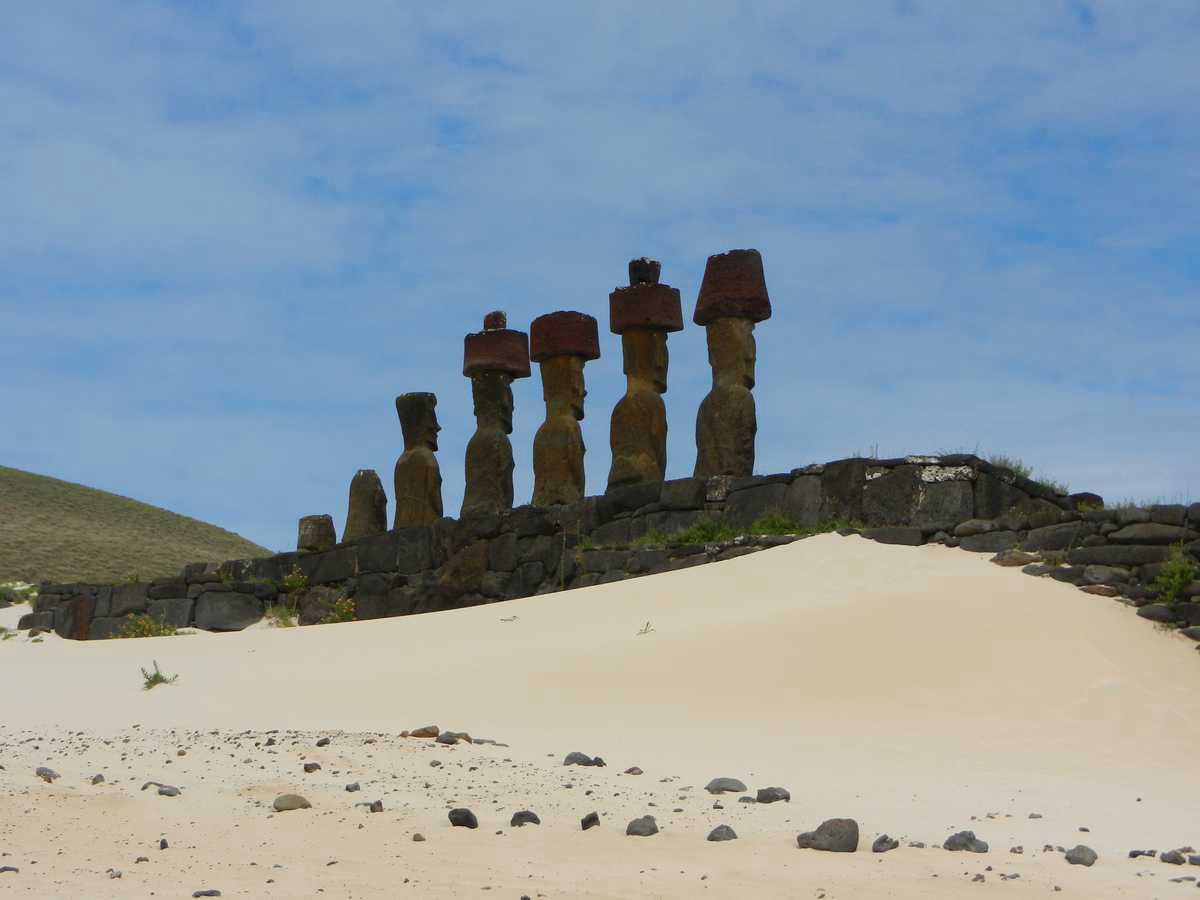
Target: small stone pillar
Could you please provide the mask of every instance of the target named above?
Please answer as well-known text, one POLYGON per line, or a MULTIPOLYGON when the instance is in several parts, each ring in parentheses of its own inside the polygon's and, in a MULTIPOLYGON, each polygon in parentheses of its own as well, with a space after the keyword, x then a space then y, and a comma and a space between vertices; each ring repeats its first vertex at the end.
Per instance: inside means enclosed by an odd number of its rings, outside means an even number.
POLYGON ((322 552, 333 548, 336 543, 336 535, 333 520, 329 514, 304 516, 299 520, 298 531, 297 550, 301 552, 322 552))
POLYGON ((755 383, 756 347, 753 332, 755 323, 770 318, 771 312, 761 257, 757 250, 743 249, 709 256, 693 317, 695 323, 706 327, 709 360, 713 375, 713 388, 700 405, 696 427, 697 459, 694 474, 698 479, 717 475, 746 476, 753 474, 757 424, 752 389, 755 383))
POLYGON ((349 490, 348 512, 342 542, 350 542, 387 531, 386 495, 379 477, 374 469, 360 469, 353 478, 349 490))
POLYGON ((665 479, 667 424, 665 404, 660 394, 666 393, 668 364, 667 333, 683 329, 680 291, 659 282, 661 263, 642 257, 629 263, 630 286, 615 289, 610 295, 610 331, 621 336, 627 389, 613 411, 610 429, 612 460, 607 486, 609 490, 629 484, 660 481, 665 479))
POLYGON ((524 332, 507 329, 506 313, 495 311, 484 317, 484 331, 465 336, 463 374, 471 379, 477 429, 468 443, 465 460, 465 488, 461 516, 507 510, 513 506, 513 452, 508 436, 512 431, 513 399, 511 384, 514 379, 530 377, 528 338, 524 332))
POLYGON ((398 459, 394 471, 395 501, 394 528, 431 524, 443 515, 440 471, 434 452, 438 449, 437 434, 441 430, 436 417, 436 396, 431 393, 402 393, 395 402, 404 437, 405 451, 398 459))
POLYGON ((546 419, 536 433, 533 448, 534 484, 533 505, 542 507, 575 502, 583 498, 585 485, 584 460, 585 448, 579 423, 584 417, 584 399, 586 395, 583 371, 586 361, 599 358, 598 327, 594 317, 575 311, 559 311, 538 317, 531 325, 531 359, 539 363, 546 406, 546 419))

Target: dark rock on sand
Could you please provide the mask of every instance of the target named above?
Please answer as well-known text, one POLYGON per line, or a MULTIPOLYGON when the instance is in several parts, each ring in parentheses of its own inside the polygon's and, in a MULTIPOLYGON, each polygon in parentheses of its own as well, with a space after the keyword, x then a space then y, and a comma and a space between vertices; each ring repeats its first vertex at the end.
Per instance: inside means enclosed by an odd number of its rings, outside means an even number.
POLYGON ((705 790, 712 794, 717 794, 727 792, 745 792, 747 789, 746 785, 738 779, 726 777, 719 777, 711 780, 706 786, 705 790))
POLYGON ((540 819, 535 812, 527 810, 522 810, 513 814, 510 821, 510 827, 522 827, 527 824, 541 825, 540 819))
POLYGON ((1088 867, 1092 866, 1096 861, 1098 857, 1094 850, 1084 845, 1078 845, 1067 851, 1065 857, 1067 862, 1073 865, 1082 865, 1088 867))
POLYGON ((834 852, 856 852, 860 833, 857 823, 854 819, 836 818, 824 821, 815 831, 802 833, 797 838, 797 846, 802 849, 813 849, 834 852))
POLYGON ((737 839, 737 835, 731 827, 727 825, 719 825, 711 831, 706 840, 713 842, 733 840, 737 839))
POLYGON ((465 827, 473 829, 478 828, 478 822, 476 816, 471 810, 464 808, 457 808, 449 811, 448 816, 452 826, 459 827, 465 827))
POLYGON ((626 831, 626 836, 650 836, 659 832, 654 816, 646 815, 632 820, 628 825, 626 831))
POLYGON ((598 813, 592 812, 583 817, 581 820, 581 828, 585 831, 600 824, 598 813))
POLYGON ((887 852, 898 848, 899 844, 898 840, 892 838, 886 834, 882 834, 872 843, 872 852, 879 853, 887 852))
POLYGON ((981 840, 977 839, 973 831, 967 830, 958 832, 947 838, 943 844, 943 848, 950 851, 963 851, 977 853, 987 853, 989 844, 981 840))
POLYGON ((768 787, 766 788, 761 788, 757 791, 756 802, 765 804, 780 801, 786 801, 790 802, 790 793, 787 789, 780 787, 768 787))

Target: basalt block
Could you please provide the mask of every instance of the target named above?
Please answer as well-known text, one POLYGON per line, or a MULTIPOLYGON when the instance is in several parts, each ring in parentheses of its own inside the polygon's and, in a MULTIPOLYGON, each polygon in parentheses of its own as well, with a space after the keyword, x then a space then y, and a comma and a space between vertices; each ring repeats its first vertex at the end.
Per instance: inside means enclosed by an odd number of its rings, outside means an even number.
POLYGON ((387 530, 387 498, 380 479, 376 471, 372 469, 359 469, 350 483, 348 511, 343 537, 344 542, 358 541, 363 538, 381 533, 387 530))
POLYGON ((336 544, 336 534, 331 516, 324 514, 304 516, 299 520, 298 529, 297 550, 305 553, 320 552, 330 549, 336 544))

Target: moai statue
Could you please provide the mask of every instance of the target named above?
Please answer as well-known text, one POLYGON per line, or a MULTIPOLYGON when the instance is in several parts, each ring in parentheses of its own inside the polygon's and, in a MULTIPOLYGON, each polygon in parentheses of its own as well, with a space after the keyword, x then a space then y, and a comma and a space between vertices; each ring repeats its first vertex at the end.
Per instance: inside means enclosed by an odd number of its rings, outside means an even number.
POLYGON ((359 469, 350 484, 348 511, 342 542, 350 542, 387 531, 387 516, 386 511, 387 499, 379 476, 374 469, 359 469))
POLYGON ((395 401, 404 436, 405 451, 398 459, 394 471, 395 501, 394 528, 430 524, 442 517, 441 476, 434 452, 438 449, 437 434, 441 430, 436 417, 436 396, 431 393, 409 393, 398 396, 395 401))
POLYGON ((745 249, 709 256, 693 317, 695 323, 706 327, 709 360, 713 375, 713 388, 700 405, 696 427, 697 459, 694 476, 704 478, 718 475, 747 476, 753 474, 756 426, 755 404, 751 390, 755 383, 756 348, 753 332, 755 323, 770 318, 771 312, 761 257, 757 250, 745 249))
POLYGON ((477 428, 467 447, 465 461, 465 489, 461 516, 511 509, 513 503, 513 452, 508 436, 512 431, 513 399, 511 384, 514 379, 530 377, 528 336, 523 332, 508 329, 506 315, 501 311, 495 311, 484 317, 484 331, 465 336, 463 374, 471 379, 477 428))
POLYGON ((667 389, 668 352, 667 333, 683 329, 680 294, 678 290, 659 282, 661 263, 641 257, 629 263, 629 286, 615 289, 610 295, 610 331, 621 336, 627 389, 613 411, 610 432, 612 462, 607 485, 609 490, 629 484, 661 481, 665 478, 667 425, 665 404, 661 396, 667 389))
POLYGON ((598 327, 594 317, 579 312, 560 311, 541 316, 533 321, 531 328, 531 359, 539 363, 546 406, 546 419, 536 433, 533 447, 534 485, 532 504, 541 507, 575 502, 583 498, 585 485, 584 460, 585 448, 579 423, 584 417, 584 399, 586 395, 583 370, 586 362, 599 358, 598 327))
POLYGON ((298 524, 298 531, 297 550, 301 552, 321 552, 331 549, 336 543, 336 535, 332 517, 326 514, 301 517, 298 524))

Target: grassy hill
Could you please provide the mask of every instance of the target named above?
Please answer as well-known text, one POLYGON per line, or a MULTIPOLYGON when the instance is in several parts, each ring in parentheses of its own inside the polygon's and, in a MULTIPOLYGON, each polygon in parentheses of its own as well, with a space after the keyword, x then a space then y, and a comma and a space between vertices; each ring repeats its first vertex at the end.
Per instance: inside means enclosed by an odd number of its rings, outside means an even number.
POLYGON ((135 576, 144 579, 177 573, 186 563, 267 556, 272 552, 221 528, 104 491, 0 466, 0 581, 117 581, 135 576))

